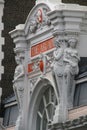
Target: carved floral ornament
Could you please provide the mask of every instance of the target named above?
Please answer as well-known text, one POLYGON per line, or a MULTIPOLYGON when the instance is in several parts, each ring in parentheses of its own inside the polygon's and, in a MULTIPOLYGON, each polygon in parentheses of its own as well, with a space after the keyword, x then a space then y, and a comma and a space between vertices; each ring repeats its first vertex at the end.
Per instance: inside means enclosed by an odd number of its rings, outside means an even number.
POLYGON ((41 7, 37 9, 34 14, 30 21, 30 24, 29 29, 30 33, 35 33, 38 29, 42 29, 43 27, 47 25, 48 26, 52 25, 51 24, 51 21, 49 19, 47 15, 47 13, 49 10, 45 8, 41 8, 41 7))

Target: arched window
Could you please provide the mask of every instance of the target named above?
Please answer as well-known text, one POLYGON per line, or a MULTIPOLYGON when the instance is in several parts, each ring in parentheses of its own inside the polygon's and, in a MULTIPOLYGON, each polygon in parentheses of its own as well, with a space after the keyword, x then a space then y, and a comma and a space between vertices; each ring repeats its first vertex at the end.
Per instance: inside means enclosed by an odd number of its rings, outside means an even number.
POLYGON ((36 130, 48 130, 51 123, 52 123, 54 114, 55 114, 55 110, 57 103, 58 105, 58 101, 57 92, 55 86, 53 86, 49 80, 44 78, 42 81, 42 79, 37 83, 33 92, 32 95, 29 106, 29 110, 28 114, 29 112, 28 119, 28 129, 31 130, 31 129, 36 130))
POLYGON ((55 108, 56 104, 57 106, 57 102, 56 97, 54 91, 52 87, 48 87, 43 94, 41 98, 41 100, 38 108, 37 115, 36 126, 36 130, 48 130, 48 128, 50 124, 50 122, 51 124, 53 120, 53 116, 55 111, 54 112, 55 108))

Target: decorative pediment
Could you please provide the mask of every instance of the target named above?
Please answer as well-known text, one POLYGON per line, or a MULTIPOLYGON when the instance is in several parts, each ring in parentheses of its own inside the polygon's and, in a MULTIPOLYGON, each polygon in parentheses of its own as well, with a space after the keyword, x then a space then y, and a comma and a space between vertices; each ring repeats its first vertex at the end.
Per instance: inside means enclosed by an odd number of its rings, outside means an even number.
POLYGON ((33 34, 36 35, 34 34, 41 30, 46 26, 46 27, 51 25, 51 23, 49 19, 48 18, 47 14, 50 10, 50 9, 46 4, 42 3, 41 3, 37 5, 33 8, 28 16, 28 17, 25 23, 25 32, 26 36, 29 35, 33 34))

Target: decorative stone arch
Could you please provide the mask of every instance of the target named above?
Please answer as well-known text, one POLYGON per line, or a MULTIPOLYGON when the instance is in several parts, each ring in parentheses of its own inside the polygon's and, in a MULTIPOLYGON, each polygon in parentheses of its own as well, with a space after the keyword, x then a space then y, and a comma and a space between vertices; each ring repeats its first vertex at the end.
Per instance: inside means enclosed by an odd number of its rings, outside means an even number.
MULTIPOLYGON (((54 90, 54 92, 57 98, 56 90, 54 89, 56 89, 54 85, 53 87, 53 83, 52 85, 51 81, 47 80, 49 79, 43 78, 45 79, 40 79, 37 83, 34 90, 32 94, 32 96, 30 100, 30 102, 28 110, 28 116, 27 123, 28 127, 27 125, 28 130, 32 130, 30 129, 36 130, 36 126, 37 114, 38 109, 41 99, 42 96, 47 89, 47 88, 52 87, 54 90)), ((58 97, 57 100, 58 102, 58 97)))

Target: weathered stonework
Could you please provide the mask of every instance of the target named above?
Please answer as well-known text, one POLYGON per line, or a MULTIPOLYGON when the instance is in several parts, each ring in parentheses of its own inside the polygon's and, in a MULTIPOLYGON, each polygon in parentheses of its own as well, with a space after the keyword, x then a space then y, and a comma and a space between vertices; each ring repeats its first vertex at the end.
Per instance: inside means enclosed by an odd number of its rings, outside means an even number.
POLYGON ((63 4, 62 5, 61 0, 57 5, 55 1, 54 2, 49 0, 46 2, 37 0, 36 5, 31 11, 27 18, 26 22, 22 25, 18 25, 14 30, 10 32, 11 37, 12 37, 15 44, 15 53, 24 58, 22 64, 24 67, 24 79, 22 80, 24 84, 23 86, 24 90, 24 96, 22 101, 23 105, 22 121, 22 125, 19 124, 21 129, 22 130, 37 130, 43 127, 44 123, 43 116, 45 116, 46 120, 46 124, 47 129, 58 129, 62 130, 63 129, 72 127, 75 121, 70 121, 68 122, 69 109, 73 108, 73 104, 70 104, 71 100, 73 101, 74 90, 72 90, 71 91, 73 85, 73 89, 75 88, 75 82, 74 78, 77 73, 78 75, 78 65, 79 59, 78 52, 80 56, 84 55, 80 50, 81 49, 81 45, 82 43, 80 38, 83 38, 82 39, 85 45, 86 43, 87 38, 86 38, 87 32, 86 28, 83 28, 83 26, 86 26, 86 22, 87 8, 82 6, 71 4, 63 4), (52 110, 50 115, 48 111, 49 103, 52 110), (54 43, 55 43, 55 37, 57 40, 58 46, 56 47, 54 43), (40 118, 40 121, 37 126, 37 122, 38 118, 40 118), (47 90, 49 90, 49 94, 45 94, 47 90), (40 109, 41 103, 43 103, 43 107, 41 108, 40 109), (48 97, 47 99, 47 95, 49 98, 49 102, 47 103, 48 97), (57 61, 60 66, 56 65, 57 61), (59 57, 57 53, 62 55, 59 57), (85 42, 84 40, 84 36, 86 39, 85 42), (85 33, 82 35, 83 31, 85 33), (75 46, 76 44, 77 42, 77 46, 75 46), (66 60, 67 58, 67 62, 66 64, 66 60), (43 110, 43 114, 42 111, 40 111, 43 110), (62 83, 61 81, 62 78, 62 83), (49 116, 52 115, 51 117, 49 116))

